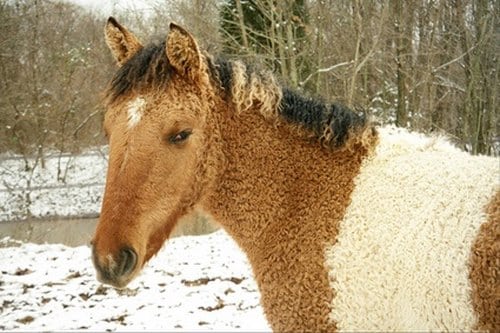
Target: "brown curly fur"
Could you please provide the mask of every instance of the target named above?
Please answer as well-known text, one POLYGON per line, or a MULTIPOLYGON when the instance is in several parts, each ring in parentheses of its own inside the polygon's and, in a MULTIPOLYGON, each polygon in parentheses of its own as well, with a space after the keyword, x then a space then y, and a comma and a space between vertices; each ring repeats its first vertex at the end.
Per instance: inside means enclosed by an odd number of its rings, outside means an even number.
MULTIPOLYGON (((319 131, 314 131, 315 122, 297 117, 284 118, 283 113, 297 105, 282 103, 283 91, 269 73, 250 72, 242 62, 233 62, 229 90, 232 102, 224 108, 221 116, 212 120, 219 125, 223 138, 222 149, 225 160, 214 191, 199 205, 213 214, 215 218, 233 237, 249 257, 261 293, 263 306, 267 317, 274 331, 281 332, 309 331, 314 332, 333 332, 337 326, 329 320, 330 305, 334 292, 329 285, 324 254, 325 245, 335 243, 339 224, 349 203, 356 176, 365 157, 371 152, 377 141, 377 134, 371 125, 363 122, 345 130, 349 139, 332 151, 330 143, 335 137, 327 122, 318 121, 319 131)), ((313 111, 306 107, 296 112, 306 114, 313 111)), ((321 111, 328 109, 321 104, 321 111)))
POLYGON ((241 246, 250 259, 262 296, 262 302, 267 318, 275 332, 296 331, 333 332, 336 325, 329 321, 330 303, 334 293, 329 286, 328 273, 324 264, 324 246, 335 241, 340 222, 349 203, 354 179, 368 150, 360 144, 353 150, 338 150, 333 153, 312 142, 297 139, 289 125, 282 124, 276 128, 263 120, 257 112, 246 112, 233 120, 228 117, 220 127, 224 137, 223 150, 227 160, 215 192, 202 204, 241 246))
POLYGON ((106 31, 105 38, 108 45, 112 48, 112 52, 116 55, 116 61, 119 67, 128 61, 135 54, 142 48, 142 45, 138 39, 125 28, 118 23, 114 18, 110 17, 106 25, 106 31))
POLYGON ((472 251, 470 277, 473 289, 473 293, 472 297, 474 308, 478 316, 477 330, 493 332, 500 332, 500 192, 499 190, 487 208, 488 218, 488 222, 482 225, 475 241, 472 251))
POLYGON ((94 263, 102 281, 122 287, 138 274, 143 266, 160 248, 181 216, 188 214, 196 204, 211 214, 229 232, 248 255, 260 289, 265 313, 273 329, 278 332, 315 331, 331 332, 336 329, 335 323, 329 321, 330 306, 334 291, 330 288, 324 253, 325 246, 334 243, 362 162, 377 143, 377 134, 370 123, 346 110, 315 101, 315 108, 308 112, 309 102, 292 93, 283 98, 283 90, 270 73, 253 71, 241 62, 213 62, 209 56, 201 53, 192 37, 180 27, 173 25, 166 42, 139 48, 115 43, 130 39, 131 33, 111 19, 106 30, 111 50, 120 66, 107 91, 107 111, 104 125, 110 141, 109 169, 101 214, 93 242, 94 263), (131 247, 139 257, 136 268, 127 276, 120 276, 120 250, 131 247), (131 128, 127 121, 127 110, 138 97, 145 105, 141 120, 131 128), (165 139, 185 128, 192 128, 192 134, 185 144, 174 147, 165 139), (333 133, 332 129, 342 129, 342 136, 333 133))

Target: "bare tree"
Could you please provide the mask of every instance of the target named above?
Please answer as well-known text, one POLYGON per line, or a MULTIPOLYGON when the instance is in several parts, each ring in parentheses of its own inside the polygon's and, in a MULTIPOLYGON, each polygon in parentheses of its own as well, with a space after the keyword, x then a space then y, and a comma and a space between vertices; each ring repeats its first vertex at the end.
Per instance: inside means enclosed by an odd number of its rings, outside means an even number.
MULTIPOLYGON (((499 117, 497 98, 499 38, 497 32, 499 8, 494 0, 393 1, 389 0, 359 1, 307 0, 257 0, 245 1, 157 0, 151 12, 129 12, 122 18, 144 41, 156 34, 160 40, 164 38, 170 21, 174 21, 184 25, 197 36, 203 47, 213 54, 226 53, 230 56, 264 64, 279 75, 284 83, 308 93, 368 110, 381 121, 420 130, 445 132, 473 154, 497 154, 499 117)), ((101 36, 105 17, 96 17, 69 3, 37 0, 0 0, 0 26, 4 32, 0 37, 0 152, 11 151, 27 156, 39 156, 42 165, 45 150, 74 151, 103 142, 99 132, 102 115, 99 95, 114 68, 101 36)), ((64 179, 64 166, 61 166, 61 179, 64 179)))
POLYGON ((0 83, 4 89, 0 101, 0 150, 17 152, 25 156, 37 155, 43 165, 44 150, 55 149, 59 151, 77 151, 82 147, 103 142, 99 139, 100 127, 100 119, 88 119, 88 114, 93 114, 100 103, 100 91, 106 84, 106 74, 111 68, 111 62, 103 57, 102 27, 104 22, 93 17, 75 6, 64 3, 37 0, 15 1, 1 0, 0 5, 4 19, 6 32, 3 36, 0 69, 2 75, 0 83))

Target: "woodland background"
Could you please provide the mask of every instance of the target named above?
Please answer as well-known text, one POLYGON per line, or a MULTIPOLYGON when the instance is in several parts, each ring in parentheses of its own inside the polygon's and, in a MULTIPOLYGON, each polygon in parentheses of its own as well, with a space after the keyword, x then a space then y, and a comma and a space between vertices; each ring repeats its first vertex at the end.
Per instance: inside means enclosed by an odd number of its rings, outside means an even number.
MULTIPOLYGON (((275 72, 283 83, 312 96, 319 96, 328 101, 338 101, 374 116, 382 123, 389 123, 428 133, 445 133, 461 148, 473 154, 499 155, 500 146, 498 96, 500 42, 499 3, 493 0, 415 0, 411 1, 341 0, 227 0, 213 1, 196 0, 162 1, 156 0, 148 12, 132 11, 116 14, 117 19, 136 33, 143 42, 166 37, 169 22, 174 21, 184 26, 196 36, 203 48, 214 54, 221 54, 263 64, 275 72)), ((50 0, 0 0, 0 153, 10 152, 24 156, 27 169, 34 157, 42 165, 47 151, 76 154, 86 148, 103 144, 101 94, 116 68, 103 39, 104 15, 65 2, 50 0)))

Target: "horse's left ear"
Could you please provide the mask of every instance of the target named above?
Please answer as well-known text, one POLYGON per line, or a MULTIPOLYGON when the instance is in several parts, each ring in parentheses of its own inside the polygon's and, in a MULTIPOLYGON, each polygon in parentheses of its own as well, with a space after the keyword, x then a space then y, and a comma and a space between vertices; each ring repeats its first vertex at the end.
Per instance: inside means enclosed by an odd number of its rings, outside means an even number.
POLYGON ((195 40, 192 35, 183 28, 174 23, 171 23, 169 33, 167 37, 166 48, 166 54, 169 61, 179 74, 188 76, 195 79, 200 74, 202 61, 201 53, 195 40))

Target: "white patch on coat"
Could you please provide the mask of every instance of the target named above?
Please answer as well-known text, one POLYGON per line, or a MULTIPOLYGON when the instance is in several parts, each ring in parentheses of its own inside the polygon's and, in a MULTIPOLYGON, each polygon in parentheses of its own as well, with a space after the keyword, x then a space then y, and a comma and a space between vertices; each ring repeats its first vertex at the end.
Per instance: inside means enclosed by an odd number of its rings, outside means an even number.
POLYGON ((428 138, 396 128, 381 128, 380 133, 380 143, 374 155, 365 161, 356 180, 351 203, 340 226, 337 242, 325 249, 331 287, 335 290, 330 317, 341 331, 430 331, 450 331, 471 330, 477 320, 472 305, 468 263, 472 246, 481 224, 487 220, 483 209, 499 187, 499 159, 481 156, 472 156, 455 148, 442 139, 428 138))
POLYGON ((116 266, 117 266, 115 261, 112 255, 110 254, 109 253, 106 257, 107 261, 108 261, 108 265, 112 271, 116 266))
POLYGON ((141 97, 137 97, 137 98, 127 104, 128 110, 127 108, 128 118, 128 128, 130 129, 136 126, 139 122, 141 120, 146 103, 145 99, 141 97))

